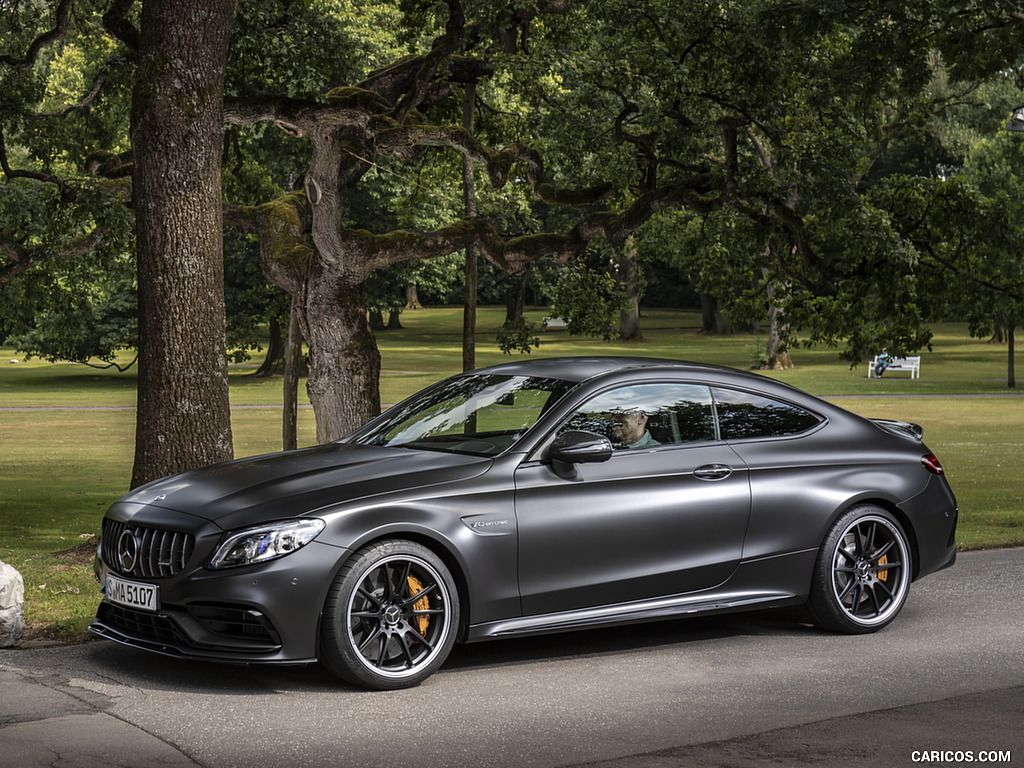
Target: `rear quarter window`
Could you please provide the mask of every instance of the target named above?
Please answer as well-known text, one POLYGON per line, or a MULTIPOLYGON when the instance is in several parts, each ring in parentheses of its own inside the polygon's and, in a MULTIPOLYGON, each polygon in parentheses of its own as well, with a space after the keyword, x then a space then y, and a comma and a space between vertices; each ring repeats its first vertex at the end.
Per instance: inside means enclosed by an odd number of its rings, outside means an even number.
POLYGON ((824 420, 821 416, 796 405, 749 392, 720 388, 712 389, 722 440, 733 440, 793 436, 811 430, 824 420))

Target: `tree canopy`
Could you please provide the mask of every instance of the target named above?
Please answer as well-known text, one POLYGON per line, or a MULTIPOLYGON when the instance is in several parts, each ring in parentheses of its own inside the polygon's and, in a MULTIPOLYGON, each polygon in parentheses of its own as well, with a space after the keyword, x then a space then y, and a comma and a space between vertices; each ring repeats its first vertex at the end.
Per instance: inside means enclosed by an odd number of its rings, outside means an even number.
MULTIPOLYGON (((1021 87, 1024 17, 1012 0, 876 0, 834 4, 815 0, 733 0, 679 4, 670 0, 540 0, 493 3, 476 0, 246 0, 226 2, 201 20, 180 4, 127 0, 10 0, 0 12, 6 48, 0 55, 0 156, 6 182, 0 195, 0 284, 26 311, 4 315, 4 327, 28 340, 46 313, 71 311, 26 289, 29 274, 52 280, 83 253, 115 275, 129 253, 139 250, 140 350, 187 310, 195 268, 220 315, 218 218, 258 239, 263 275, 286 292, 311 353, 308 389, 321 441, 339 437, 379 410, 379 356, 365 310, 396 291, 387 275, 473 247, 500 270, 516 275, 541 258, 564 265, 605 248, 674 260, 738 315, 776 311, 782 336, 843 345, 851 362, 880 346, 908 352, 928 342, 924 308, 941 300, 920 266, 975 270, 977 282, 1003 285, 1002 317, 1015 314, 1012 255, 1005 269, 978 254, 1010 253, 1014 233, 967 248, 992 275, 942 250, 967 230, 922 232, 921 213, 944 182, 944 196, 977 211, 1012 222, 1011 199, 993 192, 993 170, 1006 163, 963 135, 994 136, 1021 87), (182 198, 188 198, 206 239, 162 262, 154 236, 168 220, 170 242, 184 234, 182 198), (163 84, 157 51, 202 40, 206 56, 163 84), (460 186, 462 158, 476 166, 477 213, 464 218, 460 186), (462 126, 463 95, 470 88, 477 110, 472 132, 462 126), (112 211, 127 203, 137 225, 112 211), (19 199, 41 212, 27 217, 19 199), (175 160, 173 147, 192 150, 175 160)), ((223 329, 204 319, 193 342, 213 351, 199 378, 207 390, 220 392, 223 329)), ((187 361, 172 375, 155 357, 148 371, 177 381, 190 378, 187 361)), ((201 438, 223 446, 225 430, 201 438)), ((143 377, 139 391, 162 391, 143 377)), ((111 295, 125 286, 107 278, 111 295)))

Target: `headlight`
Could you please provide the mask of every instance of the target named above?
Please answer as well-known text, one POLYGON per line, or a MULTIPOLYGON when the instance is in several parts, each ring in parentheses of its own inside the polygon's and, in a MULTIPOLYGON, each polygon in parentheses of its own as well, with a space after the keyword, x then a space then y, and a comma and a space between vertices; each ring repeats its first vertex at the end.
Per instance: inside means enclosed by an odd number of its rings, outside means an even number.
POLYGON ((298 550, 314 539, 325 528, 325 521, 314 518, 286 521, 245 529, 234 533, 220 545, 211 560, 209 566, 214 569, 219 569, 260 563, 282 557, 298 550))

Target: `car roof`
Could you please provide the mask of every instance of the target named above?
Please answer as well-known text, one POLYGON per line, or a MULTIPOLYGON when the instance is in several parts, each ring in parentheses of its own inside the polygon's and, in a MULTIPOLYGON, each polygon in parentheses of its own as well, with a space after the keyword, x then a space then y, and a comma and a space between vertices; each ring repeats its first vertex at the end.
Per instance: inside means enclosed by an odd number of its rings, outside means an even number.
POLYGON ((627 371, 668 372, 693 375, 700 378, 709 377, 719 381, 730 380, 736 383, 746 382, 751 385, 762 387, 780 383, 772 379, 752 373, 721 366, 669 359, 617 356, 592 356, 584 357, 535 358, 504 363, 482 369, 482 372, 511 375, 546 377, 578 383, 608 374, 627 371))
POLYGON ((473 372, 519 376, 532 376, 558 379, 576 384, 628 372, 657 376, 667 374, 693 378, 702 382, 745 388, 801 403, 822 413, 834 416, 840 413, 850 415, 845 410, 792 385, 751 371, 744 371, 723 366, 669 359, 620 356, 592 356, 582 357, 534 358, 503 363, 473 372))
POLYGON ((481 370, 481 372, 511 375, 523 375, 555 378, 575 382, 581 382, 605 374, 630 369, 641 368, 670 367, 674 369, 685 369, 693 366, 679 361, 637 357, 598 356, 581 357, 531 358, 498 364, 481 370))

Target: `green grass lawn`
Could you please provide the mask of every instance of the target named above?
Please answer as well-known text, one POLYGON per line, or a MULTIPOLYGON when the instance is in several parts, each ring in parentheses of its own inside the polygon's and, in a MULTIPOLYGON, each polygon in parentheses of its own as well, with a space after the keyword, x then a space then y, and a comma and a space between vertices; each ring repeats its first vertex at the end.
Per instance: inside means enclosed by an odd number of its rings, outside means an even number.
MULTIPOLYGON (((0 348, 0 409, 0 422, 0 558, 24 574, 30 636, 79 637, 94 612, 100 594, 91 572, 92 552, 105 508, 128 489, 133 455, 135 373, 24 360, 13 350, 0 348)), ((852 369, 831 348, 796 349, 794 370, 770 374, 861 414, 914 421, 925 427, 925 439, 944 464, 962 510, 957 542, 962 549, 1024 545, 1024 486, 1017 477, 1024 460, 1024 398, 1006 387, 1006 348, 969 338, 965 325, 937 325, 932 351, 922 351, 922 379, 911 381, 906 373, 868 380, 866 364, 852 369)), ((716 338, 699 332, 699 315, 687 312, 648 310, 643 316, 644 341, 623 343, 571 337, 563 329, 537 333, 543 343, 531 356, 620 354, 677 358, 749 369, 755 338, 745 333, 716 338)), ((391 404, 461 369, 461 308, 441 308, 403 313, 404 329, 377 334, 383 360, 382 403, 391 404)), ((237 457, 278 450, 281 442, 281 379, 253 379, 254 365, 233 367, 231 377, 232 423, 237 457)), ((478 318, 477 366, 508 360, 493 341, 505 310, 481 308, 478 318)), ((312 445, 316 439, 312 411, 304 406, 299 415, 299 445, 312 445)), ((533 309, 527 319, 539 322, 546 312, 533 309)))

